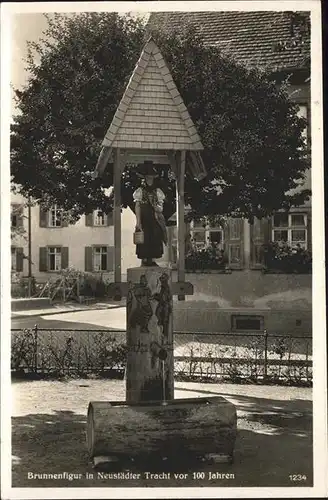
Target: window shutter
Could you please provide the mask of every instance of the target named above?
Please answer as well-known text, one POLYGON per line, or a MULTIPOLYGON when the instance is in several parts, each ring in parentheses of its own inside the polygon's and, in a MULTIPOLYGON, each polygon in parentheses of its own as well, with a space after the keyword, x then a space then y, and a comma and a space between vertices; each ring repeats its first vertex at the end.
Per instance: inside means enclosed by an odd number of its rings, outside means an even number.
POLYGON ((227 256, 230 269, 242 269, 244 264, 244 258, 243 251, 244 253, 243 238, 243 218, 229 218, 226 225, 224 233, 225 237, 225 249, 227 256))
POLYGON ((85 225, 88 226, 93 226, 93 213, 87 213, 89 214, 85 214, 85 225))
POLYGON ((40 247, 39 250, 39 271, 42 272, 46 272, 48 271, 47 258, 47 247, 40 247))
POLYGON ((23 225, 23 212, 24 208, 23 205, 18 205, 17 207, 16 205, 17 221, 17 227, 22 227, 23 225))
POLYGON ((255 269, 263 267, 263 245, 269 243, 271 239, 271 225, 270 223, 271 219, 264 219, 266 218, 258 219, 255 218, 253 223, 251 226, 251 267, 255 269))
POLYGON ((40 216, 39 223, 40 227, 48 227, 48 212, 41 204, 40 207, 40 216))
POLYGON ((107 213, 107 226, 112 226, 113 224, 113 212, 109 213, 107 213))
POLYGON ((69 264, 69 248, 67 247, 62 247, 61 250, 61 268, 63 269, 67 269, 69 264))
POLYGON ((114 269, 114 247, 112 246, 108 246, 107 249, 107 271, 113 271, 114 269))
POLYGON ((23 225, 23 206, 19 204, 15 203, 13 204, 11 204, 11 217, 16 216, 16 227, 22 227, 23 225))
POLYGON ((17 247, 16 250, 16 268, 17 272, 22 272, 23 270, 23 263, 24 255, 23 248, 21 247, 17 247))
POLYGON ((93 270, 93 248, 91 247, 85 247, 85 271, 88 272, 92 272, 93 270))
POLYGON ((12 227, 13 225, 13 217, 16 213, 16 206, 15 204, 11 204, 11 217, 10 222, 12 227))

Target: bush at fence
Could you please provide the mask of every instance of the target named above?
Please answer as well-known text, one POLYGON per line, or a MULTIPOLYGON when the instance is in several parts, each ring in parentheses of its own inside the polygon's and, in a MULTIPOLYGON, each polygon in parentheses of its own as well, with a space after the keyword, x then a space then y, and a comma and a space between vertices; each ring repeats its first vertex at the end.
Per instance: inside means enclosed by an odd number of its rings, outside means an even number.
POLYGON ((102 332, 68 331, 58 330, 53 332, 46 330, 32 330, 26 329, 20 332, 16 332, 12 337, 11 360, 12 371, 45 374, 56 377, 71 376, 85 376, 90 373, 99 374, 111 372, 124 372, 126 361, 126 346, 117 335, 110 332, 102 332))
MULTIPOLYGON (((193 380, 213 382, 224 381, 235 383, 270 383, 296 385, 312 385, 311 338, 297 338, 289 336, 281 336, 230 334, 200 334, 174 333, 174 369, 176 378, 182 380, 193 380)), ((122 376, 126 365, 127 351, 125 343, 125 331, 45 330, 35 328, 34 330, 12 331, 11 367, 14 372, 24 371, 41 375, 49 374, 55 377, 70 376, 86 376, 90 374, 103 375, 122 376)))
POLYGON ((181 380, 225 381, 236 383, 274 383, 294 385, 312 385, 312 362, 310 352, 311 338, 303 338, 270 336, 262 334, 253 335, 233 334, 182 334, 175 336, 175 377, 181 380))

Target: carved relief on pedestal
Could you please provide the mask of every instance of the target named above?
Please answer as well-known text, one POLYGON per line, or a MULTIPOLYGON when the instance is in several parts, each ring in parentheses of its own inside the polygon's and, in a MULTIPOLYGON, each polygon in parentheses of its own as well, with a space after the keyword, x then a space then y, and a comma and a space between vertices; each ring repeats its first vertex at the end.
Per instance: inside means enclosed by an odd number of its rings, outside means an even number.
POLYGON ((172 314, 172 294, 169 282, 169 276, 166 272, 162 272, 156 281, 152 280, 149 282, 146 274, 142 274, 138 283, 129 282, 129 288, 127 298, 127 316, 128 328, 139 329, 140 333, 149 333, 163 339, 168 338, 169 334, 170 322, 172 314))

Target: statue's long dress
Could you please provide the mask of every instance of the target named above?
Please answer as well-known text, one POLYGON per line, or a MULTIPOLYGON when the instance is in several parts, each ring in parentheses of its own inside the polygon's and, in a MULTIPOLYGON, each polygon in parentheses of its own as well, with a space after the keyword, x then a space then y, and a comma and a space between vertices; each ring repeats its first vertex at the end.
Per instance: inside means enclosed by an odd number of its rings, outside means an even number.
POLYGON ((135 202, 140 202, 140 212, 141 224, 144 234, 144 244, 136 244, 136 254, 139 259, 154 259, 161 258, 163 254, 163 243, 165 240, 163 230, 155 217, 154 204, 162 206, 165 198, 164 193, 158 188, 144 186, 137 189, 134 193, 133 197, 135 202))

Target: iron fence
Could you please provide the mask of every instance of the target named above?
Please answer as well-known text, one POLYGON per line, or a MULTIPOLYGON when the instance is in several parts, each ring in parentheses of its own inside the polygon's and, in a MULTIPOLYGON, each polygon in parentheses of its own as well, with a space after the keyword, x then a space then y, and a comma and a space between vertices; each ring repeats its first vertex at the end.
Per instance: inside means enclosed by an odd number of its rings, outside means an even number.
MULTIPOLYGON (((205 380, 252 381, 256 382, 269 381, 296 384, 303 383, 312 384, 312 338, 308 336, 298 337, 291 335, 271 335, 264 331, 260 333, 202 333, 174 332, 174 371, 176 379, 189 380, 205 380)), ((37 327, 30 329, 12 329, 11 367, 13 372, 43 374, 84 376, 91 373, 98 374, 124 374, 126 360, 125 331, 117 330, 95 330, 41 329, 37 327)))
POLYGON ((180 333, 175 335, 175 344, 174 355, 176 376, 199 379, 227 379, 233 381, 239 381, 248 380, 257 382, 262 380, 293 382, 298 383, 303 382, 312 383, 312 337, 297 337, 290 335, 269 335, 266 331, 260 334, 224 333, 180 333))

